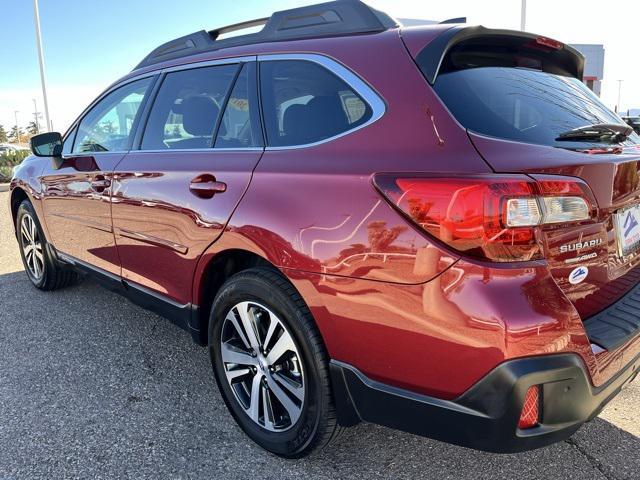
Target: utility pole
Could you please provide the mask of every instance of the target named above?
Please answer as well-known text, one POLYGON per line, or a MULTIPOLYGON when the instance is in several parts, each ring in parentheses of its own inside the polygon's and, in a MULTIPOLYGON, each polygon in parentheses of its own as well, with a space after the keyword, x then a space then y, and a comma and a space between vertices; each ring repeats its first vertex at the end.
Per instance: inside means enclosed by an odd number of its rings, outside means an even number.
POLYGON ((622 79, 618 79, 620 80, 617 80, 619 85, 618 86, 618 98, 615 112, 618 113, 620 112, 621 92, 621 88, 623 80, 622 79))
POLYGON ((39 122, 40 112, 38 112, 36 98, 32 99, 34 104, 34 119, 37 132, 40 133, 40 127, 39 122))
POLYGON ((15 110, 17 111, 14 111, 15 121, 15 128, 16 134, 15 143, 19 143, 20 137, 19 133, 18 116, 19 111, 15 110))
POLYGON ((46 131, 51 131, 51 126, 49 114, 47 94, 46 83, 45 68, 41 35, 39 11, 38 4, 38 0, 34 0, 34 17, 38 52, 39 58, 39 64, 43 97, 46 126, 46 131))
POLYGON ((527 0, 521 0, 521 25, 520 29, 525 32, 526 26, 526 8, 527 0))

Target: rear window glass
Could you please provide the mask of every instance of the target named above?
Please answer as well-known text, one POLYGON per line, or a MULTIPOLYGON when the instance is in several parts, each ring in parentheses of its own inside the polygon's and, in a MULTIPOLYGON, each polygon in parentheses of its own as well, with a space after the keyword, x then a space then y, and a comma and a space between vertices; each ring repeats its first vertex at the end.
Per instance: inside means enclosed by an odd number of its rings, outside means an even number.
MULTIPOLYGON (((437 78, 433 88, 459 122, 470 131, 494 137, 529 143, 569 148, 585 148, 585 144, 594 142, 556 141, 560 134, 579 127, 601 123, 623 124, 622 119, 612 112, 578 79, 525 68, 491 67, 480 67, 441 73, 437 78)), ((637 143, 638 137, 634 134, 625 141, 628 143, 637 143)))

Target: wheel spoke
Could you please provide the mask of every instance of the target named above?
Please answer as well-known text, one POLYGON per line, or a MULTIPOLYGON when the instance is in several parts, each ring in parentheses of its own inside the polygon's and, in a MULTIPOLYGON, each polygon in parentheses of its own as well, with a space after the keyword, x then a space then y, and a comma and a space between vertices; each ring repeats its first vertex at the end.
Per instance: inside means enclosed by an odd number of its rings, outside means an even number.
POLYGON ((274 417, 273 412, 270 395, 268 388, 264 385, 262 386, 263 390, 262 392, 263 400, 263 415, 265 427, 270 430, 274 430, 274 426, 273 419, 274 417))
POLYGON ((40 247, 39 249, 39 244, 36 244, 35 247, 34 253, 36 257, 40 262, 42 265, 44 261, 44 258, 42 252, 40 247))
POLYGON ((304 398, 304 386, 296 384, 297 383, 279 373, 275 373, 273 376, 274 380, 276 381, 289 392, 302 402, 304 398))
POLYGON ((256 328, 254 315, 249 302, 243 302, 236 307, 245 330, 250 344, 253 349, 259 350, 260 346, 256 332, 256 328))
POLYGON ((270 343, 277 326, 278 326, 278 321, 273 318, 269 314, 269 321, 270 321, 267 333, 266 333, 263 345, 264 345, 265 350, 267 347, 270 343))
POLYGON ((226 371, 226 376, 228 380, 230 383, 234 383, 239 378, 249 374, 253 372, 248 368, 237 368, 239 369, 227 370, 226 371))
POLYGON ((295 404, 285 392, 279 385, 276 381, 271 378, 267 377, 267 380, 270 390, 278 401, 284 408, 287 412, 290 420, 292 424, 296 421, 300 414, 301 408, 295 404))
POLYGON ((256 359, 247 353, 240 350, 232 346, 227 343, 223 343, 221 351, 222 355, 223 362, 236 364, 243 365, 256 365, 256 359))
POLYGON ((40 266, 36 257, 33 253, 31 257, 32 259, 34 272, 33 270, 35 277, 40 277, 40 266))
POLYGON ((31 254, 33 254, 32 249, 33 251, 33 246, 30 244, 29 244, 25 246, 23 250, 25 257, 27 257, 31 254))
POLYGON ((31 234, 26 219, 29 217, 23 217, 23 220, 21 226, 21 230, 23 237, 29 242, 33 241, 32 240, 31 234))
POLYGON ((37 233, 35 223, 31 217, 29 215, 29 222, 31 237, 32 240, 35 241, 37 237, 37 233))
POLYGON ((253 379, 251 388, 250 399, 250 404, 247 412, 252 419, 257 423, 259 423, 259 409, 260 401, 261 381, 262 375, 256 374, 253 379))
POLYGON ((271 366, 276 365, 277 362, 283 354, 290 350, 295 350, 295 347, 291 338, 289 334, 284 330, 282 334, 273 347, 269 352, 267 356, 267 361, 271 366))
POLYGON ((238 335, 245 346, 247 350, 251 350, 251 346, 242 328, 241 328, 233 311, 230 311, 225 319, 233 325, 238 335))

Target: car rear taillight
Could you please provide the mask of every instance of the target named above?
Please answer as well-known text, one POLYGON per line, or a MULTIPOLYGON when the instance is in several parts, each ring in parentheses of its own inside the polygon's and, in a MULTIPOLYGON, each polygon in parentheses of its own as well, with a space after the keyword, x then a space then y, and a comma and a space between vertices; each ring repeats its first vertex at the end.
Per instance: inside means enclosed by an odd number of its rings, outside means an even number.
POLYGON ((524 402, 518 424, 518 428, 523 429, 533 428, 539 424, 540 418, 540 389, 538 385, 534 385, 529 388, 526 393, 524 402))
POLYGON ((590 221, 596 216, 597 208, 592 193, 584 182, 574 178, 545 175, 534 178, 522 175, 482 175, 466 177, 433 177, 385 174, 375 175, 374 183, 387 200, 426 232, 455 250, 482 259, 501 262, 533 260, 543 258, 539 238, 541 229, 560 226, 572 223, 590 221))

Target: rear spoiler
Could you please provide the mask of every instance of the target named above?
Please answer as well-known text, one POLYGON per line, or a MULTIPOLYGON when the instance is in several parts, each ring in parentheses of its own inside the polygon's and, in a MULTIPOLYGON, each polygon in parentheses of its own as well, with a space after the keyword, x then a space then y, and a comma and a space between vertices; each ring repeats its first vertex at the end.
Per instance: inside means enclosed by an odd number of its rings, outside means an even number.
POLYGON ((458 25, 445 31, 426 45, 422 51, 417 55, 416 60, 423 74, 430 84, 434 84, 437 77, 449 53, 453 50, 489 47, 493 49, 498 48, 515 56, 525 54, 529 56, 535 56, 543 62, 544 71, 564 76, 574 77, 582 80, 585 60, 583 55, 572 47, 555 40, 526 32, 494 29, 489 29, 482 26, 470 26, 458 25))

